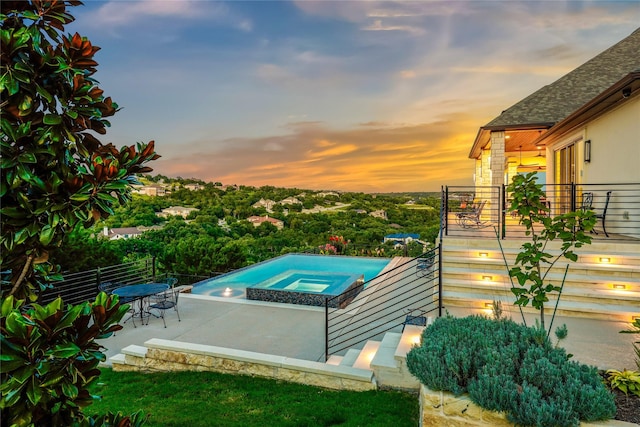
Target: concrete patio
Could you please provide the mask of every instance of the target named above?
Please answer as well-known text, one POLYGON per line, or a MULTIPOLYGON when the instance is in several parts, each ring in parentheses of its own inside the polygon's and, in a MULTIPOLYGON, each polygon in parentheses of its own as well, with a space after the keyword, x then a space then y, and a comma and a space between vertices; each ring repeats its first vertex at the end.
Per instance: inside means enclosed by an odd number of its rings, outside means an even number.
MULTIPOLYGON (((241 299, 233 300, 186 294, 181 294, 179 302, 181 323, 173 311, 169 310, 166 314, 167 329, 163 327, 162 320, 152 317, 148 325, 137 324, 135 328, 130 320, 116 335, 100 341, 108 358, 121 352, 122 348, 132 344, 139 345, 152 338, 158 338, 188 343, 203 344, 314 361, 324 361, 324 308, 250 301, 241 299)), ((557 317, 553 327, 567 324, 569 335, 561 344, 577 361, 604 369, 635 369, 632 344, 637 337, 631 334, 619 334, 620 330, 627 329, 629 325, 622 322, 570 317, 557 317)), ((453 307, 448 310, 453 316, 465 316, 473 313, 468 310, 453 307)), ((535 315, 526 315, 528 324, 534 324, 535 315)), ((521 318, 518 312, 511 312, 511 316, 517 321, 521 318)))

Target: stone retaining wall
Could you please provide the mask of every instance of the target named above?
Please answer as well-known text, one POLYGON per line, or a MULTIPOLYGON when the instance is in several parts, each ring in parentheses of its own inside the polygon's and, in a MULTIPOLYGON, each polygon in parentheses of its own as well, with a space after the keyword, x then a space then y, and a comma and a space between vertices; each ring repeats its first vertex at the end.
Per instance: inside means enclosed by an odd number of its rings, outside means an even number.
MULTIPOLYGON (((505 414, 483 409, 472 402, 466 395, 456 396, 448 392, 434 391, 421 384, 420 395, 420 426, 446 426, 451 427, 474 426, 490 426, 501 427, 515 425, 507 421, 505 414)), ((584 422, 579 425, 585 427, 632 427, 636 424, 613 420, 599 422, 584 422)))
POLYGON ((363 391, 377 389, 372 371, 350 367, 328 365, 324 363, 232 349, 158 339, 154 338, 146 342, 144 347, 133 346, 123 349, 124 357, 111 358, 114 371, 210 371, 257 376, 304 384, 319 386, 331 389, 363 391))

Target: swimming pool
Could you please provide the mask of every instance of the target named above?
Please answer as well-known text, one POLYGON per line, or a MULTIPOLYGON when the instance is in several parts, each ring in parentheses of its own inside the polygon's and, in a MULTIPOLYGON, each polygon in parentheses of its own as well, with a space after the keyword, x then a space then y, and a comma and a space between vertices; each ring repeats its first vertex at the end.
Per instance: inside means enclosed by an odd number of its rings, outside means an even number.
MULTIPOLYGON (((337 295, 352 287, 360 285, 378 275, 391 260, 387 258, 377 258, 334 256, 303 254, 288 254, 211 279, 196 284, 193 289, 194 294, 233 298, 248 297, 255 299, 283 302, 293 302, 284 300, 296 299, 295 294, 299 294, 307 300, 324 301, 324 297, 337 295)), ((315 303, 306 305, 320 305, 315 303)))

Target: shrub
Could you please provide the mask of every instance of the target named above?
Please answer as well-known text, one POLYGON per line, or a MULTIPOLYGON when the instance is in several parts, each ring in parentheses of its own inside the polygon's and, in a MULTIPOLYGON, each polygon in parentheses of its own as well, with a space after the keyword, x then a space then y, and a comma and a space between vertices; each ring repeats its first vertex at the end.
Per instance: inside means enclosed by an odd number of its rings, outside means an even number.
POLYGON ((65 308, 60 297, 44 307, 35 303, 31 308, 22 307, 23 300, 17 300, 10 296, 2 300, 0 323, 1 340, 0 389, 0 408, 3 421, 12 426, 131 425, 141 425, 145 419, 139 412, 131 417, 113 414, 93 419, 83 417, 82 409, 94 401, 87 388, 101 375, 97 365, 106 359, 96 339, 105 338, 123 327, 117 323, 128 309, 128 305, 120 305, 116 297, 100 293, 92 303, 87 302, 74 306, 69 305, 65 308))
POLYGON ((570 361, 564 349, 554 347, 546 336, 545 331, 539 328, 529 328, 506 319, 494 320, 478 316, 457 319, 450 317, 437 319, 423 334, 422 345, 411 350, 407 356, 407 364, 410 372, 430 389, 450 391, 457 395, 468 392, 472 401, 488 410, 505 411, 510 421, 518 425, 557 426, 569 426, 578 425, 580 420, 591 421, 614 417, 616 408, 613 397, 601 381, 595 368, 570 361))
POLYGON ((618 389, 626 394, 630 393, 640 397, 640 372, 627 370, 620 371, 616 370, 608 370, 606 373, 609 384, 612 389, 618 389))

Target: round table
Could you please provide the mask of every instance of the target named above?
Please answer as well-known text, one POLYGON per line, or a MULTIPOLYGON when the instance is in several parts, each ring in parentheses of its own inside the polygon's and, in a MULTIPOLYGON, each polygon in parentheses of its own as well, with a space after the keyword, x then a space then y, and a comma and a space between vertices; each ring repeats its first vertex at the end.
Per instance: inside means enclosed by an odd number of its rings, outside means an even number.
POLYGON ((133 300, 132 305, 133 311, 131 317, 123 322, 124 323, 130 319, 133 319, 134 326, 135 328, 135 317, 139 316, 143 325, 144 325, 144 317, 149 317, 149 311, 145 309, 145 300, 152 295, 160 293, 167 290, 170 287, 166 284, 160 283, 148 283, 144 284, 129 285, 117 288, 112 291, 113 294, 133 300), (136 309, 135 299, 139 301, 138 308, 136 309))

